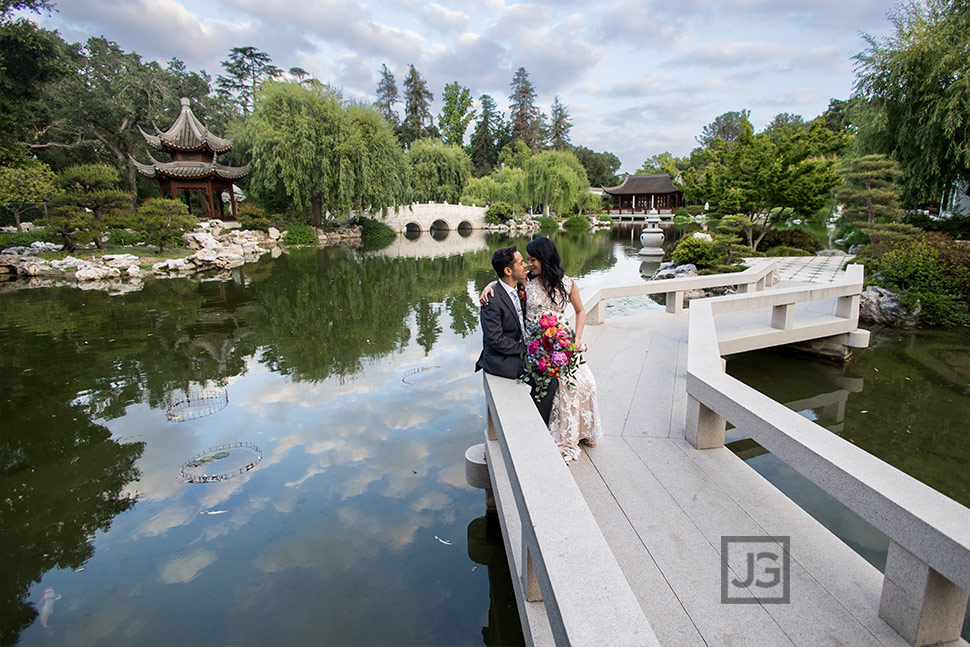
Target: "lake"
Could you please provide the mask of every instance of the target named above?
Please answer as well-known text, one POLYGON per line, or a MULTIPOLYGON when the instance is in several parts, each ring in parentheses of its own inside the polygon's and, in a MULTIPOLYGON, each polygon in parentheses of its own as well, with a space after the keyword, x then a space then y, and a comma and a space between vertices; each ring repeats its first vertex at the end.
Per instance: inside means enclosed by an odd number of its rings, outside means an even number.
MULTIPOLYGON (((481 346, 475 295, 494 276, 488 260, 495 248, 529 239, 441 232, 372 252, 338 248, 302 248, 240 268, 221 280, 177 279, 149 281, 141 291, 115 296, 68 287, 0 292, 0 566, 0 642, 23 645, 166 644, 466 644, 517 644, 522 639, 499 527, 484 516, 484 494, 465 485, 464 449, 481 441, 485 420, 481 377, 472 371, 481 346)), ((970 412, 966 356, 951 350, 969 340, 918 336, 909 346, 881 337, 841 370, 842 383, 822 370, 803 385, 768 394, 786 403, 837 390, 828 383, 850 384, 840 433, 966 504, 966 485, 939 473, 967 467, 966 443, 956 452, 952 441, 970 412), (887 409, 901 396, 895 392, 867 400, 905 377, 899 388, 917 388, 929 407, 902 430, 887 409), (945 396, 955 401, 945 426, 936 421, 933 403, 945 396), (917 347, 912 365, 892 354, 917 347), (922 462, 898 442, 918 442, 922 462), (895 366, 889 386, 880 377, 888 361, 895 366), (896 444, 878 431, 893 422, 896 444)), ((640 280, 638 228, 607 233, 555 236, 567 272, 585 288, 640 280)), ((727 362, 731 372, 772 375, 790 359, 779 354, 751 354, 727 362)), ((764 467, 771 458, 748 446, 751 464, 796 498, 812 484, 793 487, 764 467)), ((660 307, 645 298, 611 301, 607 316, 660 307)), ((854 547, 877 564, 878 542, 837 528, 854 547)))

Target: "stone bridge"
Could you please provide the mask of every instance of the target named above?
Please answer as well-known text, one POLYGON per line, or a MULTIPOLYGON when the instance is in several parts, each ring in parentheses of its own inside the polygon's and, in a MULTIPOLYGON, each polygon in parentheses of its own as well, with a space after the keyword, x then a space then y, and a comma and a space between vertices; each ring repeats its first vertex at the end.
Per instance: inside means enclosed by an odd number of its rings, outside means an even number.
POLYGON ((446 203, 422 203, 400 207, 397 211, 391 210, 383 219, 378 213, 370 216, 383 221, 399 233, 408 233, 413 235, 434 230, 445 231, 485 229, 485 208, 458 204, 454 205, 446 203))

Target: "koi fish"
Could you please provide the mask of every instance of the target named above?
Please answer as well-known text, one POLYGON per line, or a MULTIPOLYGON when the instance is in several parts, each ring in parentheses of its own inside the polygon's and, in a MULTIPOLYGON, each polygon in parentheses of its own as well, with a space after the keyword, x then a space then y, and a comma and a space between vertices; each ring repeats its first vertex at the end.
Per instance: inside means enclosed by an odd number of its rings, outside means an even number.
POLYGON ((40 622, 42 627, 47 628, 47 624, 50 617, 53 612, 55 601, 61 599, 61 595, 56 593, 52 587, 48 587, 43 590, 40 608, 40 622))

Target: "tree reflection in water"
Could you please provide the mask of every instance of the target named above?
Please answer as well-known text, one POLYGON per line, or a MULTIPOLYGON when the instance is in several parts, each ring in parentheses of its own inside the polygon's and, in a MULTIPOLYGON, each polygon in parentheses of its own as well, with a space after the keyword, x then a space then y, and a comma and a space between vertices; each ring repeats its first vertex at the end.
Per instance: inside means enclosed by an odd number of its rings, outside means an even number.
MULTIPOLYGON (((141 476, 138 466, 147 444, 112 437, 106 423, 124 416, 129 406, 147 402, 163 420, 173 392, 203 383, 224 389, 255 360, 295 380, 315 381, 356 376, 367 360, 380 359, 405 348, 413 338, 424 354, 431 354, 444 330, 442 315, 447 315, 451 332, 463 338, 478 333, 478 307, 470 295, 493 279, 489 256, 499 243, 525 246, 529 238, 491 239, 484 250, 443 258, 361 258, 342 248, 296 249, 282 257, 236 270, 231 280, 199 282, 192 280, 149 281, 143 291, 114 296, 65 287, 0 293, 0 333, 3 345, 0 376, 0 577, 0 642, 13 645, 38 614, 26 596, 51 569, 77 569, 93 556, 95 532, 108 530, 114 517, 134 506, 133 485, 141 476)), ((616 262, 608 236, 561 236, 556 238, 570 276, 612 266, 616 262)))

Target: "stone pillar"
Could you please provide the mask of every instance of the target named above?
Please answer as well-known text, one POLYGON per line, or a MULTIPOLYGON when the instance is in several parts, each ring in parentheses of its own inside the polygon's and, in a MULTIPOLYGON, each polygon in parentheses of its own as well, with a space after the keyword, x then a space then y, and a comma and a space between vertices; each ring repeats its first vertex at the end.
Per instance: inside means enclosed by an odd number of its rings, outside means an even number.
POLYGON ((879 615, 912 645, 919 647, 959 640, 969 595, 896 542, 891 540, 889 549, 879 610, 879 615))
POLYGON ((685 438, 697 449, 704 449, 724 447, 726 420, 690 395, 688 396, 685 438))
POLYGON ((484 444, 477 444, 467 449, 465 453, 465 462, 466 482, 473 487, 485 490, 486 500, 486 515, 493 516, 497 514, 497 510, 489 472, 487 464, 484 444))

